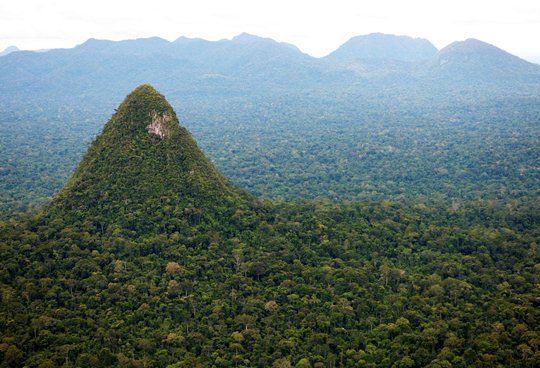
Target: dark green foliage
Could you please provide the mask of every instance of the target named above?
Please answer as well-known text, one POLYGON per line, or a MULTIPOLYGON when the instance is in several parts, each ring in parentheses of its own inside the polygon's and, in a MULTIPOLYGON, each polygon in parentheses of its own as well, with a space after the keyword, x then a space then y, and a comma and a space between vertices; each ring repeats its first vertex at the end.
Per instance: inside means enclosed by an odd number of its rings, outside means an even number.
MULTIPOLYGON (((485 101, 480 100, 466 101, 453 99, 431 103, 403 95, 385 104, 376 98, 367 96, 340 100, 330 97, 322 101, 317 97, 296 96, 259 98, 248 103, 227 98, 192 98, 185 101, 176 100, 175 106, 183 122, 221 172, 239 186, 258 196, 281 200, 302 198, 340 200, 365 200, 395 198, 426 202, 443 200, 448 203, 472 200, 498 201, 502 203, 535 201, 538 196, 539 180, 540 100, 536 98, 504 98, 485 101)), ((100 130, 97 120, 107 120, 103 111, 97 110, 94 117, 89 111, 76 110, 70 113, 48 112, 34 122, 0 123, 0 206, 4 214, 24 210, 29 205, 42 204, 64 185, 89 142, 100 130)))
MULTIPOLYGON (((129 230, 119 228, 112 234, 90 234, 67 227, 57 230, 47 226, 33 231, 31 225, 2 225, 2 302, 0 324, 5 362, 14 361, 13 366, 36 366, 47 361, 53 366, 187 366, 295 366, 395 366, 491 366, 520 367, 537 365, 539 330, 538 294, 534 286, 539 282, 538 222, 524 226, 535 209, 518 208, 511 217, 506 209, 464 208, 452 213, 439 208, 410 208, 391 203, 342 206, 303 204, 266 207, 238 214, 236 222, 192 225, 180 232, 133 236, 129 230), (493 225, 482 224, 487 215, 493 225), (174 261, 179 267, 167 266, 174 261)), ((166 227, 171 219, 158 213, 147 213, 166 227)))
POLYGON ((128 96, 85 155, 71 180, 50 205, 34 217, 0 222, 0 360, 3 367, 369 367, 534 367, 540 365, 540 317, 538 286, 540 282, 539 207, 533 200, 509 207, 496 202, 468 202, 448 209, 444 203, 408 205, 389 200, 351 204, 285 203, 277 205, 256 200, 232 187, 208 162, 185 129, 179 126, 171 107, 152 87, 143 85, 128 96), (162 120, 167 135, 161 137, 147 131, 156 114, 175 118, 162 120))
MULTIPOLYGON (((104 232, 115 225, 138 232, 159 231, 177 232, 173 224, 162 228, 148 212, 157 212, 163 215, 196 223, 214 216, 217 209, 230 203, 241 203, 241 194, 222 177, 199 149, 187 130, 180 126, 173 110, 166 100, 149 85, 141 85, 127 97, 90 147, 65 187, 44 210, 46 218, 62 218, 62 226, 77 224, 77 228, 84 228, 91 232, 104 232)), ((176 226, 183 226, 180 221, 176 226)))
POLYGON ((290 98, 271 103, 261 101, 252 108, 243 110, 224 107, 224 115, 230 117, 213 124, 207 114, 220 120, 214 114, 186 112, 188 125, 204 149, 223 173, 239 186, 247 189, 258 196, 282 200, 294 200, 298 198, 337 200, 405 199, 410 201, 459 203, 469 201, 529 202, 538 199, 540 178, 539 163, 540 147, 537 143, 540 139, 540 100, 511 98, 484 102, 450 101, 427 106, 424 102, 405 97, 380 107, 377 99, 361 96, 358 101, 350 100, 317 102, 303 98, 290 98), (270 111, 271 106, 277 106, 274 111, 270 111))

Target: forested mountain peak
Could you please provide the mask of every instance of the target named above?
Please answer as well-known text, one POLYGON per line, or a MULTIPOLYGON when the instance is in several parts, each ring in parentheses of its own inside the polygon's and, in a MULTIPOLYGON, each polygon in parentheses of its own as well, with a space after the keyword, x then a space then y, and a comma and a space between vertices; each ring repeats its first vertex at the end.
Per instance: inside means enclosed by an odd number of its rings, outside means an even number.
POLYGON ((450 84, 461 80, 469 82, 473 81, 502 86, 511 86, 518 82, 536 86, 540 81, 540 67, 522 59, 486 42, 471 38, 464 41, 458 41, 451 44, 439 51, 431 63, 431 69, 439 79, 447 79, 450 84))
POLYGON ((200 150, 188 131, 180 125, 175 113, 165 98, 149 85, 145 84, 138 87, 126 97, 104 128, 102 132, 90 146, 69 182, 45 210, 45 216, 52 218, 61 217, 64 223, 85 223, 89 230, 104 231, 111 224, 137 231, 142 230, 147 231, 152 229, 152 218, 157 216, 156 221, 162 223, 162 211, 165 206, 171 211, 204 211, 211 216, 221 205, 229 207, 239 202, 240 194, 215 168, 200 150))
POLYGON ((432 57, 437 53, 437 49, 428 40, 419 38, 414 38, 407 36, 401 36, 379 33, 371 34, 353 37, 335 51, 326 57, 332 60, 346 61, 361 60, 370 60, 377 59, 413 62, 414 61, 426 60, 432 57))
POLYGON ((173 109, 163 96, 156 91, 153 87, 147 84, 144 84, 139 86, 128 95, 120 105, 112 119, 105 127, 103 134, 120 134, 117 139, 123 139, 131 135, 135 138, 136 135, 143 133, 153 134, 163 139, 170 139, 172 132, 180 127, 174 115, 173 109))
POLYGON ((485 58, 493 62, 500 62, 501 58, 508 60, 526 62, 493 45, 476 39, 471 38, 464 41, 458 41, 454 42, 442 49, 439 53, 439 58, 444 57, 462 58, 460 59, 469 58, 485 58))

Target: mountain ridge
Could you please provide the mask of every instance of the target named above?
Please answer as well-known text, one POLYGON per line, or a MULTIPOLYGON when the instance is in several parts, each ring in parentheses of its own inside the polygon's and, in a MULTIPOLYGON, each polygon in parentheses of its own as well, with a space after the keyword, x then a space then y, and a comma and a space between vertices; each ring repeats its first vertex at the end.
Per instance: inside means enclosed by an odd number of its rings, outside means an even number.
MULTIPOLYGON (((412 90, 417 91, 417 97, 428 99, 438 96, 442 99, 470 94, 469 99, 481 96, 535 95, 540 94, 540 66, 525 62, 515 56, 509 63, 506 53, 489 53, 490 48, 475 49, 473 53, 495 55, 496 72, 487 62, 470 66, 465 59, 461 68, 440 67, 438 59, 448 48, 441 50, 428 60, 412 61, 396 60, 390 56, 386 59, 359 59, 335 60, 331 57, 315 58, 302 52, 295 46, 248 34, 241 34, 231 40, 210 41, 181 37, 172 42, 157 37, 122 41, 90 40, 72 49, 57 49, 42 53, 26 51, 9 54, 0 59, 0 104, 22 108, 27 102, 44 108, 82 106, 88 107, 105 106, 128 92, 133 85, 150 83, 166 93, 177 102, 193 97, 210 96, 221 99, 230 98, 255 99, 263 96, 308 95, 323 97, 363 95, 366 99, 379 94, 393 99, 412 90), (480 82, 471 86, 472 79, 480 82)), ((363 39, 388 39, 428 45, 429 53, 435 50, 429 41, 403 36, 377 34, 359 37, 363 39)), ((464 58, 463 53, 456 53, 457 59, 464 58)))
POLYGON ((401 36, 379 33, 373 33, 368 35, 356 36, 351 38, 337 49, 323 58, 343 62, 348 62, 368 59, 369 60, 391 60, 409 62, 415 62, 429 59, 438 51, 433 44, 426 39, 420 38, 414 38, 407 36, 401 36))

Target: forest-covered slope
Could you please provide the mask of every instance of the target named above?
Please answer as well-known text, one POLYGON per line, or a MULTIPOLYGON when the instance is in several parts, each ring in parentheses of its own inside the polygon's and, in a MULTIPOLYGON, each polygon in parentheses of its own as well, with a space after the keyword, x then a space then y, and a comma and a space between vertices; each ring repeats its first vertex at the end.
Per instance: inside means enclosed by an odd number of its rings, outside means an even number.
POLYGON ((46 203, 65 183, 119 100, 137 84, 151 83, 164 93, 214 164, 234 183, 260 197, 282 200, 302 198, 332 200, 359 200, 389 198, 428 202, 435 200, 450 203, 473 200, 521 203, 537 199, 540 177, 538 161, 540 132, 540 66, 526 62, 495 47, 476 40, 457 42, 437 52, 428 41, 399 36, 375 34, 353 38, 331 56, 318 59, 302 53, 294 46, 242 33, 231 40, 209 41, 181 37, 173 42, 157 38, 113 42, 92 39, 74 48, 39 52, 16 52, 0 57, 0 213, 3 217, 46 203))
POLYGON ((189 211, 201 218, 212 218, 218 210, 234 213, 234 206, 244 203, 242 194, 220 175, 200 150, 188 131, 180 125, 172 108, 164 98, 149 85, 142 85, 129 94, 103 129, 103 131, 90 146, 70 180, 43 212, 51 218, 62 218, 63 227, 92 223, 103 233, 111 226, 128 227, 135 231, 158 231, 149 215, 155 211, 166 212, 171 216, 179 211, 189 211))
POLYGON ((141 86, 126 98, 85 155, 74 175, 55 200, 40 213, 0 223, 0 360, 5 367, 403 367, 533 367, 540 364, 539 295, 540 267, 538 206, 531 202, 517 206, 469 204, 450 208, 383 201, 336 205, 312 203, 279 204, 257 201, 230 185, 205 158, 164 99, 151 86, 141 86))
MULTIPOLYGON (((277 96, 246 101, 203 97, 174 101, 174 107, 203 150, 222 173, 240 187, 260 197, 278 200, 317 199, 334 201, 395 199, 426 203, 443 201, 448 205, 470 201, 492 201, 514 205, 537 200, 540 193, 540 145, 540 98, 526 97, 463 101, 449 100, 416 101, 413 90, 390 101, 374 96, 362 96, 337 99, 333 97, 323 100, 308 96, 277 96)), ((33 206, 45 204, 67 181, 90 143, 113 111, 112 107, 105 113, 97 109, 64 109, 52 112, 26 110, 19 115, 5 114, 0 124, 0 211, 5 217, 33 206)))

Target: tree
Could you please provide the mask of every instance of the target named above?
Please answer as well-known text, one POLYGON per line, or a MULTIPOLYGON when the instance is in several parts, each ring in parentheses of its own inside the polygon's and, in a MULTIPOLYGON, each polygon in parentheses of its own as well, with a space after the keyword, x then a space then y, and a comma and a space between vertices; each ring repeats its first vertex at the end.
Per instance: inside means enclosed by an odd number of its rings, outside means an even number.
POLYGON ((310 363, 309 359, 305 358, 303 358, 299 360, 295 367, 296 368, 310 368, 312 367, 310 363))
POLYGON ((276 360, 272 365, 273 368, 292 368, 292 366, 288 358, 279 358, 281 359, 276 360))
POLYGON ((181 272, 182 268, 177 262, 168 262, 166 265, 165 270, 167 273, 173 275, 178 273, 181 272))

